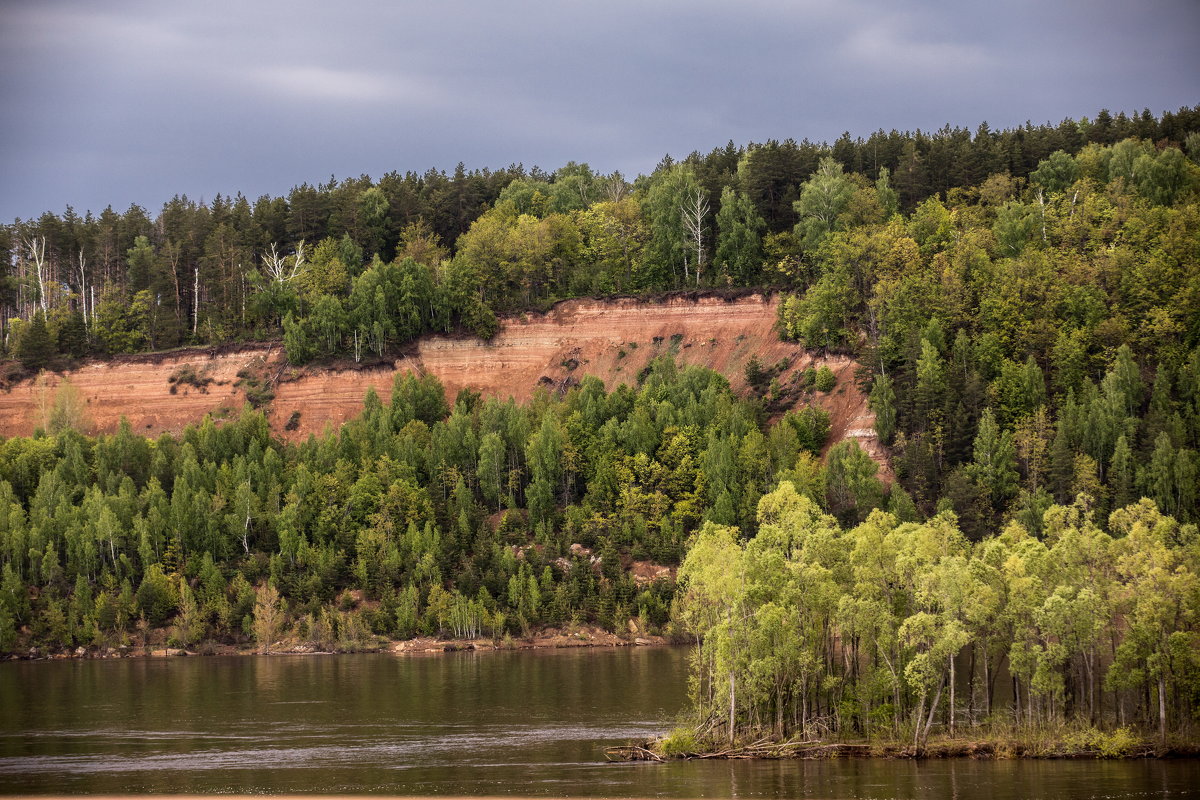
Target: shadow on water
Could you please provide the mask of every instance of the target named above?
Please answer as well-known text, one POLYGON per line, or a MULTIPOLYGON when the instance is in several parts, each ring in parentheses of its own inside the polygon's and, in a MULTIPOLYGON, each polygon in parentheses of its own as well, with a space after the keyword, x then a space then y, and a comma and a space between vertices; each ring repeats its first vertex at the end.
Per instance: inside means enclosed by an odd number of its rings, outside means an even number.
POLYGON ((603 763, 602 748, 664 731, 685 703, 686 651, 674 648, 461 653, 421 657, 380 655, 244 657, 0 663, 0 792, 230 792, 363 793, 462 795, 867 798, 987 797, 991 800, 1014 798, 1098 798, 1183 796, 1200 784, 1200 766, 1195 762, 886 761, 603 763))

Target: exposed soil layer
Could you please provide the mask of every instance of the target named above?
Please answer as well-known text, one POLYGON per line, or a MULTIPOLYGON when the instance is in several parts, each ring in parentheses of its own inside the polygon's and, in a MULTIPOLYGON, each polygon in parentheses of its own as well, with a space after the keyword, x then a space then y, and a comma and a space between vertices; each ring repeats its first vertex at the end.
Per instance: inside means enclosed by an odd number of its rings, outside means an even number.
POLYGON ((46 420, 60 382, 66 377, 81 397, 92 432, 114 432, 124 416, 137 432, 147 435, 178 431, 209 413, 221 418, 235 413, 247 399, 238 375, 250 373, 275 382, 269 417, 274 432, 294 441, 336 426, 359 414, 366 391, 373 386, 386 403, 394 376, 408 371, 436 375, 446 387, 449 400, 465 387, 486 396, 528 401, 538 390, 563 391, 588 374, 602 379, 607 386, 636 383, 639 374, 654 357, 671 352, 680 364, 698 364, 725 374, 737 392, 747 390, 743 371, 753 356, 767 369, 779 365, 777 380, 784 387, 807 368, 827 365, 838 377, 834 391, 807 395, 800 403, 813 402, 832 412, 831 442, 854 437, 883 466, 881 477, 890 480, 884 452, 873 433, 873 417, 852 379, 857 364, 844 355, 819 356, 778 338, 775 328, 777 300, 758 294, 687 293, 665 296, 649 302, 633 298, 583 299, 560 302, 546 314, 532 313, 504 320, 491 342, 464 337, 432 335, 420 338, 397 359, 369 364, 341 364, 289 367, 277 343, 183 350, 89 362, 68 372, 19 381, 0 394, 0 436, 28 435, 46 420))

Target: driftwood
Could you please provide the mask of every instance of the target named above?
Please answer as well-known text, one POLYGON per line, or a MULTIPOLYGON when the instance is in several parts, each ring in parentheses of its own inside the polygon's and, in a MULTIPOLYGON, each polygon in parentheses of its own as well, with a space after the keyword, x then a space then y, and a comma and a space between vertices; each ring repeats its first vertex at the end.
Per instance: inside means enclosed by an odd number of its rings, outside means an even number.
MULTIPOLYGON (((721 759, 809 759, 871 757, 898 759, 982 758, 1093 759, 1105 757, 1094 748, 1059 745, 1037 748, 1014 741, 962 741, 940 742, 921 748, 896 744, 828 743, 818 740, 773 742, 768 738, 749 743, 706 752, 686 753, 668 757, 657 752, 655 741, 607 748, 605 754, 608 761, 651 761, 721 759)), ((1129 759, 1187 757, 1200 757, 1200 747, 1192 745, 1178 745, 1163 749, 1148 743, 1141 743, 1118 756, 1129 759)))
POLYGON ((646 747, 635 745, 608 747, 605 752, 606 760, 618 762, 633 761, 652 761, 663 762, 664 758, 646 747))

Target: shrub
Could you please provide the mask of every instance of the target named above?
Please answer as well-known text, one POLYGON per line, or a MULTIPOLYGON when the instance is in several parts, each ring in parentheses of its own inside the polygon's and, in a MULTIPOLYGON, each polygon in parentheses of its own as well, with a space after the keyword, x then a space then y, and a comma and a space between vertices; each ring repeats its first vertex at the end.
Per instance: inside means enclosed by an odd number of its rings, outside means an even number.
POLYGON ((700 747, 695 731, 689 727, 681 726, 673 729, 658 743, 658 749, 663 757, 680 757, 697 753, 700 747))
POLYGON ((830 392, 836 385, 836 377, 832 371, 828 366, 822 366, 817 372, 815 378, 815 387, 817 391, 824 392, 830 392))
POLYGON ((166 380, 171 384, 170 393, 176 394, 178 386, 182 385, 194 387, 202 393, 207 393, 209 385, 215 382, 213 378, 197 371, 193 365, 185 364, 178 367, 166 380))
POLYGON ((1100 758, 1120 758, 1127 757, 1140 742, 1129 727, 1122 727, 1110 733, 1103 732, 1095 728, 1090 728, 1068 736, 1065 742, 1069 747, 1074 749, 1094 752, 1100 758))

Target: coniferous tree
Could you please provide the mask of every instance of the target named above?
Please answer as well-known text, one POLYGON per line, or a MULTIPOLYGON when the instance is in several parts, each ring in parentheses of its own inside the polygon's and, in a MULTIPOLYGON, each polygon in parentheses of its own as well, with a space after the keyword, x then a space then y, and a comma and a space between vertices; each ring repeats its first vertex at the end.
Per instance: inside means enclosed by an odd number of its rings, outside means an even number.
POLYGON ((1004 503, 1016 493, 1019 475, 1016 468, 1016 457, 1011 435, 1008 431, 1002 431, 996 421, 991 409, 986 409, 981 417, 974 445, 974 457, 966 472, 988 497, 994 510, 1002 508, 1004 503))
POLYGON ((875 378, 869 401, 871 409, 875 414, 875 429, 881 441, 887 444, 891 443, 896 427, 896 416, 895 393, 892 387, 892 381, 887 375, 881 374, 875 378))
POLYGON ((23 332, 16 353, 17 357, 25 368, 31 371, 37 371, 46 367, 55 355, 54 344, 47 327, 44 315, 40 311, 35 313, 30 323, 23 332))
POLYGON ((736 191, 732 186, 726 186, 722 191, 719 211, 716 216, 718 232, 715 262, 735 285, 752 285, 757 282, 763 261, 761 235, 766 225, 746 195, 736 191))

